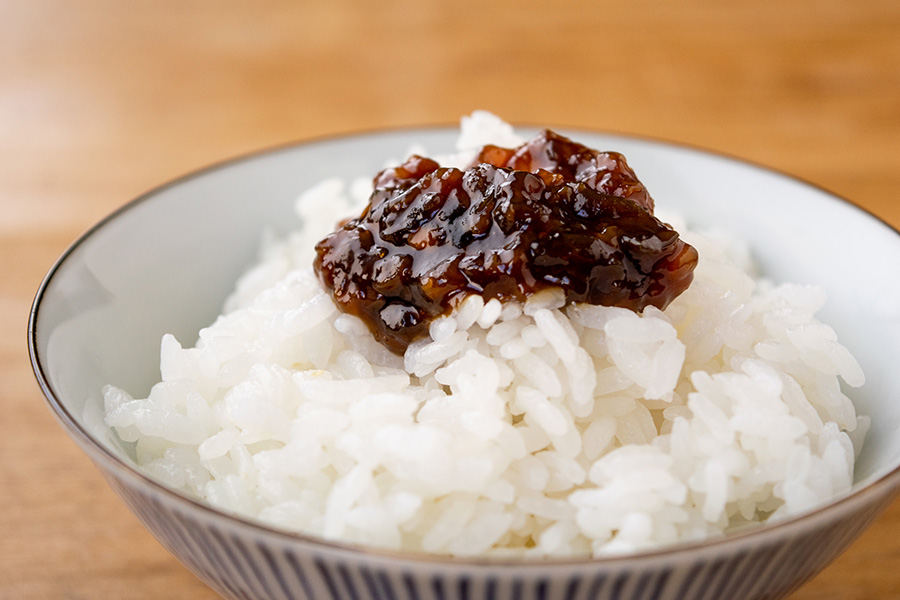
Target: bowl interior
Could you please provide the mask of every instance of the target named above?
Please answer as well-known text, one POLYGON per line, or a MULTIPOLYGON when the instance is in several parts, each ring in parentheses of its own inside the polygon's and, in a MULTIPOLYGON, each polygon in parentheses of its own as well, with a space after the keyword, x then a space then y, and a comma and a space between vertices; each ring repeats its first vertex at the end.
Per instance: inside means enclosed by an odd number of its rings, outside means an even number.
MULTIPOLYGON (((412 142, 438 154, 452 150, 456 133, 449 130, 413 130, 331 139, 257 155, 210 168, 153 191, 122 208, 88 232, 64 254, 48 276, 36 299, 29 338, 37 375, 59 417, 90 450, 96 442, 126 462, 129 450, 103 425, 101 387, 110 383, 142 396, 159 377, 159 344, 163 333, 173 333, 183 344, 192 344, 199 330, 215 318, 240 273, 255 260, 263 230, 284 233, 300 224, 293 213, 293 202, 301 191, 329 176, 371 176, 389 160, 403 158, 412 142)), ((715 227, 747 240, 763 274, 774 280, 823 285, 829 300, 820 316, 859 360, 868 379, 864 388, 848 391, 860 413, 873 416, 873 424, 857 466, 857 488, 881 477, 900 465, 900 371, 892 363, 900 348, 900 283, 893 275, 900 272, 900 235, 873 216, 817 188, 767 170, 716 155, 650 141, 590 133, 567 132, 592 147, 623 152, 660 207, 680 212, 695 229, 715 227)))

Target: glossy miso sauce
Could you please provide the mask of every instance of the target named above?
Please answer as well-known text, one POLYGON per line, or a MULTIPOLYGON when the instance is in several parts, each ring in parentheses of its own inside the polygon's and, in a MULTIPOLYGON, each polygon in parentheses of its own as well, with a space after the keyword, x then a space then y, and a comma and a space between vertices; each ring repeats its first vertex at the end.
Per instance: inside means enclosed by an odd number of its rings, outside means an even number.
POLYGON ((564 289, 567 301, 624 307, 640 312, 648 305, 663 309, 689 286, 698 257, 695 249, 681 240, 677 232, 653 216, 654 202, 621 154, 594 150, 547 130, 516 149, 485 146, 466 169, 444 168, 431 159, 413 155, 402 165, 378 173, 369 203, 360 217, 347 221, 317 244, 314 268, 343 311, 361 317, 379 341, 395 352, 402 353, 411 341, 427 332, 429 321, 448 312, 469 294, 518 302, 548 287, 564 289))

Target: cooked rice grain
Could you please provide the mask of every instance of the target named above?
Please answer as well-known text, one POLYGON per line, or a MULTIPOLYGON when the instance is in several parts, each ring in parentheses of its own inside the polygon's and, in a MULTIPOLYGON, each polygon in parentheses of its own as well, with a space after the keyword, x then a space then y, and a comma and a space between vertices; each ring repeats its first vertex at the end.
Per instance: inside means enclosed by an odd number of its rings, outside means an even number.
MULTIPOLYGON (((454 314, 433 321, 427 338, 413 343, 401 359, 378 344, 358 318, 339 313, 309 267, 315 241, 365 196, 358 183, 347 189, 330 180, 304 194, 297 205, 305 226, 286 240, 267 240, 260 263, 241 279, 221 318, 201 332, 194 347, 184 348, 170 335, 161 342, 161 380, 143 400, 109 386, 105 391, 106 423, 133 447, 140 466, 162 482, 221 508, 285 529, 374 546, 447 554, 602 555, 632 551, 718 534, 752 523, 801 512, 850 489, 855 451, 848 432, 860 440, 867 424, 841 390, 839 377, 852 387, 863 384, 862 370, 831 329, 813 317, 825 300, 818 288, 791 284, 777 286, 754 278, 746 249, 720 234, 704 235, 678 227, 701 256, 692 286, 663 312, 649 307, 641 316, 623 309, 586 305, 565 306, 559 292, 540 293, 521 306, 470 296, 454 314)), ((495 118, 478 112, 464 123, 463 138, 481 145, 497 130, 507 146, 513 133, 495 118)))

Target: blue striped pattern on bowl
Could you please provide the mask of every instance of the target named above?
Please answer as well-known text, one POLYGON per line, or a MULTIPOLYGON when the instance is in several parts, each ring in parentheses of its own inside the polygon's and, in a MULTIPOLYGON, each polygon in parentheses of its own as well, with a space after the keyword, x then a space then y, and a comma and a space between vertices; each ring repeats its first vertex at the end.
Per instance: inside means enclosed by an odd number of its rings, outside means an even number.
POLYGON ((105 460, 98 464, 114 490, 162 544, 186 566, 225 598, 236 600, 294 600, 664 600, 781 599, 828 565, 883 511, 897 494, 899 482, 876 486, 840 502, 828 517, 815 514, 767 527, 767 536, 752 532, 671 550, 617 559, 593 560, 522 561, 465 560, 397 554, 359 549, 283 533, 217 512, 160 488, 132 472, 115 472, 105 460))

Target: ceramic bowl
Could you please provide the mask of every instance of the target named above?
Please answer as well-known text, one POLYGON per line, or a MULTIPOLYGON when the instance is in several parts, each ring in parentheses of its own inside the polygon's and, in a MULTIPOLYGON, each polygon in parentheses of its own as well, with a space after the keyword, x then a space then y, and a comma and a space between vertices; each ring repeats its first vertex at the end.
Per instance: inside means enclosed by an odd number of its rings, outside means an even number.
POLYGON ((59 258, 37 292, 29 325, 29 345, 36 376, 57 419, 102 471, 114 490, 165 547, 217 592, 231 599, 298 598, 369 600, 411 599, 662 600, 782 598, 826 566, 892 501, 900 485, 900 370, 892 363, 900 350, 900 234, 848 202, 795 179, 725 157, 651 141, 583 132, 564 132, 593 147, 622 151, 660 204, 681 212, 696 227, 716 226, 748 240, 763 273, 772 279, 823 285, 829 298, 821 317, 858 358, 867 376, 867 385, 851 394, 860 413, 872 416, 873 425, 857 464, 853 492, 807 514, 722 538, 617 558, 544 560, 472 560, 373 550, 283 532, 217 511, 161 485, 141 472, 102 420, 101 386, 110 382, 143 398, 158 376, 159 341, 164 332, 188 341, 215 318, 239 274, 254 261, 263 229, 283 233, 297 225, 291 205, 301 191, 325 177, 336 175, 372 175, 390 158, 403 158, 411 142, 441 153, 451 150, 455 134, 452 130, 406 130, 331 139, 266 152, 208 168, 157 189, 129 203, 84 234, 59 258))

